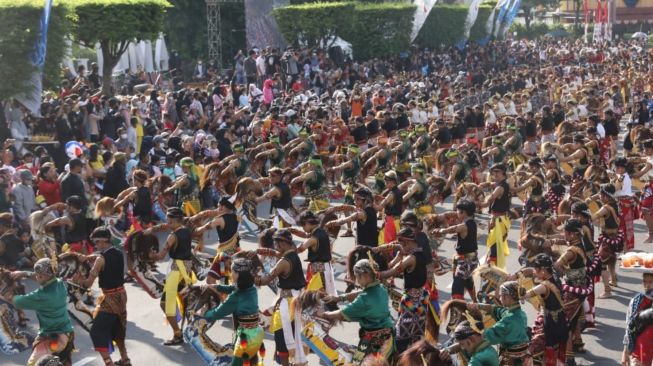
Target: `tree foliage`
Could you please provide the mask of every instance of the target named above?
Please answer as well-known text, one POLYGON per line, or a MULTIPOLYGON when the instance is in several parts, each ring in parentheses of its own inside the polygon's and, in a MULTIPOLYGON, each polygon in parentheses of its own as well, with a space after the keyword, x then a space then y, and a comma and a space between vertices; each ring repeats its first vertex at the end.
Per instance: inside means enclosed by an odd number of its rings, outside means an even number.
MULTIPOLYGON (((437 48, 441 46, 447 46, 455 44, 464 38, 464 26, 469 9, 469 7, 464 5, 436 5, 431 11, 415 40, 415 43, 422 47, 437 48)), ((485 26, 488 18, 495 5, 494 3, 483 3, 479 8, 478 16, 470 32, 470 41, 477 41, 487 36, 485 26)))
POLYGON ((347 33, 351 26, 353 20, 354 8, 354 3, 337 2, 335 3, 310 3, 299 5, 293 5, 281 8, 274 9, 273 14, 284 38, 289 44, 296 45, 305 45, 309 47, 322 47, 326 48, 332 45, 334 38, 347 33))
POLYGON ((559 6, 559 1, 555 0, 522 0, 521 3, 522 16, 524 17, 524 24, 528 30, 533 19, 533 10, 539 7, 543 7, 545 9, 554 8, 559 6))
POLYGON ((296 5, 275 9, 273 12, 283 36, 291 44, 327 48, 333 44, 335 37, 339 37, 351 43, 354 55, 358 59, 394 55, 409 48, 413 17, 416 7, 410 4, 397 2, 385 3, 357 2, 324 2, 296 5))
POLYGON ((351 43, 353 52, 356 59, 365 59, 395 55, 408 49, 410 45, 410 38, 416 6, 405 3, 357 3, 355 7, 354 18, 349 34, 345 34, 343 38, 351 43))
POLYGON ((126 50, 130 41, 155 40, 163 29, 166 9, 171 5, 165 0, 67 0, 73 5, 77 19, 77 24, 74 35, 75 39, 91 48, 98 42, 102 48, 103 58, 103 93, 111 94, 110 86, 112 70, 126 50))
MULTIPOLYGON (((21 93, 29 91, 31 86, 29 82, 31 74, 35 69, 30 60, 40 29, 40 21, 43 11, 43 2, 37 2, 26 0, 0 0, 0 81, 0 99, 6 99, 21 93)), ((50 17, 48 35, 46 57, 44 69, 44 85, 47 87, 57 83, 60 78, 61 71, 59 66, 65 51, 65 37, 71 26, 71 14, 67 5, 57 1, 53 6, 50 17)))

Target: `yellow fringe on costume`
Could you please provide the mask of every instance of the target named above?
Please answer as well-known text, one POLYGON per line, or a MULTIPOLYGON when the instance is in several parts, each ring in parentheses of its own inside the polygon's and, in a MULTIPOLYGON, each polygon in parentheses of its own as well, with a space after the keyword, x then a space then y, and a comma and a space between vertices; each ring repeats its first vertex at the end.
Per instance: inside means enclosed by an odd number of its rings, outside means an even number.
POLYGON ((200 212, 200 202, 198 199, 194 199, 189 201, 184 201, 182 204, 182 209, 186 217, 194 216, 200 212))
POLYGON ((419 207, 414 210, 418 218, 422 218, 424 216, 432 213, 433 212, 433 208, 429 205, 424 205, 419 207))
POLYGON ((175 316, 177 306, 178 286, 181 281, 188 285, 194 284, 197 280, 195 273, 191 272, 189 275, 182 260, 175 260, 175 264, 178 269, 170 271, 164 285, 164 292, 166 297, 165 302, 165 312, 166 316, 175 316))
POLYGON ((313 291, 317 291, 325 289, 326 287, 322 280, 322 276, 318 273, 314 273, 311 278, 311 279, 306 288, 306 290, 313 291))
POLYGON ((497 267, 505 270, 505 258, 510 254, 507 239, 507 234, 511 225, 509 217, 505 215, 503 216, 494 217, 494 226, 488 235, 486 243, 488 250, 488 255, 489 257, 490 250, 493 245, 497 245, 497 267))
MULTIPOLYGON (((277 308, 274 312, 272 318, 271 323, 269 327, 269 333, 273 333, 278 330, 282 329, 281 311, 277 308)), ((295 304, 292 297, 287 297, 286 299, 289 304, 289 308, 290 322, 294 321, 295 308, 295 304)))
POLYGON ((315 198, 314 198, 309 201, 309 205, 308 208, 310 211, 317 212, 324 210, 328 208, 329 208, 329 201, 325 199, 315 198))
POLYGON ((404 173, 410 171, 411 165, 410 167, 410 163, 406 162, 405 162, 398 164, 396 167, 396 172, 400 173, 404 173))

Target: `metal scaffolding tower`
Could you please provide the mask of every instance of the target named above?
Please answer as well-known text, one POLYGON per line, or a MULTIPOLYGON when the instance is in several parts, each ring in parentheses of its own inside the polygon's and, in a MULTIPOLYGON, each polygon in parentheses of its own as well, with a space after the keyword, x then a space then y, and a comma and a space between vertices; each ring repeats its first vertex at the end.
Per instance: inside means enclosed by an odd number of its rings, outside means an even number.
POLYGON ((214 60, 221 69, 222 66, 222 42, 221 19, 221 5, 224 3, 243 3, 244 0, 205 0, 207 7, 207 27, 208 49, 208 55, 209 59, 214 60))

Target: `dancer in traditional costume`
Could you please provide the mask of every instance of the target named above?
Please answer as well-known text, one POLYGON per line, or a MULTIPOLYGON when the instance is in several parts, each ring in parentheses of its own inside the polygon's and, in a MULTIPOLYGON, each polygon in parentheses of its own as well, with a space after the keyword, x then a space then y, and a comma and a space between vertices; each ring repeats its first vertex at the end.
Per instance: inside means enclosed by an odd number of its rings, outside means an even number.
POLYGON ((328 222, 324 225, 328 228, 339 227, 353 221, 357 223, 356 231, 356 244, 371 247, 377 247, 379 237, 377 223, 377 213, 373 206, 373 201, 372 192, 367 188, 362 187, 356 190, 354 194, 354 198, 355 206, 343 205, 333 208, 334 212, 355 212, 346 217, 328 222))
POLYGON ((297 252, 301 253, 308 250, 307 259, 309 263, 306 278, 308 284, 306 290, 322 291, 329 295, 337 295, 335 285, 334 270, 331 264, 332 259, 331 246, 329 235, 325 229, 321 227, 319 218, 311 211, 304 211, 299 217, 299 222, 304 232, 299 232, 295 230, 290 230, 297 235, 308 239, 298 247, 297 252))
POLYGON ((399 314, 396 329, 396 339, 397 349, 400 353, 404 351, 413 343, 424 337, 426 326, 426 317, 431 315, 429 311, 429 295, 425 288, 427 277, 426 262, 421 249, 415 240, 415 232, 410 228, 404 228, 398 234, 398 240, 403 248, 390 263, 391 268, 378 274, 380 281, 403 273, 404 285, 404 292, 400 301, 399 314))
MULTIPOLYGON (((87 240, 89 232, 85 215, 83 211, 83 200, 78 196, 69 196, 64 207, 66 207, 67 214, 51 221, 45 224, 45 229, 49 231, 57 227, 65 227, 64 242, 62 249, 65 249, 83 254, 90 254, 94 250, 87 240)), ((51 209, 50 207, 55 206, 55 209, 62 209, 61 204, 55 204, 45 209, 51 209)))
POLYGON ((402 199, 403 201, 408 203, 408 207, 411 209, 420 217, 427 215, 432 213, 433 209, 428 200, 428 184, 425 178, 426 169, 423 164, 418 163, 411 166, 412 181, 410 185, 402 199))
POLYGON ((575 202, 571 208, 572 217, 580 222, 582 226, 582 235, 581 239, 583 248, 585 252, 587 261, 586 268, 587 275, 592 285, 587 288, 591 291, 586 296, 584 304, 585 318, 585 328, 595 328, 595 292, 594 290, 595 284, 601 273, 601 261, 596 249, 594 242, 594 226, 591 219, 591 213, 587 204, 583 202, 575 202))
POLYGON ((277 167, 273 167, 268 171, 272 188, 267 191, 263 195, 256 198, 256 202, 259 203, 269 199, 271 203, 273 214, 278 222, 279 228, 288 227, 294 224, 296 224, 290 212, 293 207, 291 190, 288 184, 284 182, 284 175, 283 170, 277 167))
POLYGON ((236 213, 237 209, 231 201, 230 197, 226 196, 221 198, 217 214, 215 218, 198 229, 199 233, 215 228, 218 234, 219 242, 213 262, 207 278, 207 283, 214 284, 218 280, 223 279, 228 280, 229 276, 230 278, 228 261, 234 253, 240 251, 240 238, 238 230, 240 221, 236 213))
POLYGON ((453 299, 464 299, 465 289, 468 292, 472 301, 476 301, 476 293, 472 273, 477 268, 478 264, 477 224, 474 218, 476 207, 473 202, 465 200, 461 200, 456 206, 457 213, 462 223, 445 229, 436 229, 435 234, 444 234, 457 233, 456 254, 454 258, 453 277, 453 282, 451 295, 453 299))
POLYGON ((482 337, 482 322, 479 322, 473 326, 469 321, 464 321, 457 325, 454 331, 453 336, 455 340, 460 346, 464 352, 465 357, 467 360, 467 366, 500 366, 499 357, 495 349, 491 346, 489 342, 482 337), (481 328, 477 327, 481 324, 481 328))
POLYGON ((491 345, 499 345, 499 360, 501 366, 527 366, 532 365, 532 358, 528 349, 529 345, 529 339, 526 314, 522 309, 520 305, 520 301, 525 294, 525 290, 515 281, 507 281, 500 285, 499 294, 501 306, 497 306, 488 304, 468 303, 467 308, 471 310, 482 310, 492 316, 496 323, 483 331, 482 337, 491 345))
MULTIPOLYGON (((124 257, 121 251, 114 247, 111 242, 112 235, 108 228, 98 226, 89 237, 100 254, 95 261, 87 278, 73 277, 73 281, 85 288, 90 288, 97 278, 102 294, 96 300, 96 307, 90 334, 95 350, 99 352, 105 364, 109 366, 114 365, 126 366, 131 365, 125 345, 127 316, 127 296, 124 286, 124 257), (113 362, 110 355, 114 341, 120 353, 120 361, 113 362)), ((90 260, 90 257, 84 257, 83 260, 90 260)))
POLYGON ((564 233, 568 248, 559 258, 554 265, 557 272, 563 275, 564 284, 563 289, 564 311, 570 333, 566 349, 567 351, 567 364, 575 364, 574 357, 575 351, 584 352, 584 344, 581 337, 581 323, 584 318, 584 313, 583 304, 586 296, 590 291, 591 284, 586 271, 587 255, 583 246, 583 226, 581 222, 575 219, 570 219, 565 224, 564 229, 564 233))
POLYGON ((489 234, 487 238, 487 246, 489 250, 486 261, 497 266, 503 270, 505 267, 505 259, 509 252, 507 241, 507 237, 510 226, 510 220, 508 216, 511 205, 511 196, 510 187, 507 181, 506 176, 507 167, 503 164, 496 164, 489 169, 495 186, 490 196, 487 197, 481 208, 489 206, 491 215, 489 229, 489 234))
POLYGON ((352 359, 353 365, 360 365, 367 361, 373 360, 377 357, 390 361, 395 352, 393 323, 390 313, 388 292, 378 281, 379 268, 377 264, 367 259, 361 259, 354 266, 354 273, 356 282, 363 290, 341 295, 336 300, 350 302, 337 311, 325 312, 318 311, 317 316, 333 321, 343 320, 360 323, 359 343, 352 359))
POLYGON ((47 355, 56 355, 65 366, 72 366, 71 358, 74 347, 74 330, 67 311, 68 297, 68 292, 63 282, 55 277, 54 264, 50 258, 42 258, 35 263, 33 272, 12 272, 12 277, 16 280, 23 278, 30 277, 37 281, 41 287, 25 295, 18 295, 13 298, 13 305, 18 309, 35 311, 39 320, 39 330, 38 335, 33 344, 32 354, 27 362, 27 366, 34 366, 43 357, 47 355))
POLYGON ((393 242, 396 240, 396 234, 399 230, 399 224, 403 209, 403 197, 401 192, 398 187, 398 178, 396 172, 391 170, 384 174, 384 181, 387 189, 383 192, 384 197, 379 205, 383 210, 383 229, 380 234, 381 237, 379 243, 385 244, 393 242))
POLYGON ((524 299, 540 296, 544 304, 540 311, 533 327, 533 335, 529 349, 533 357, 543 361, 544 366, 560 366, 566 364, 566 346, 569 335, 566 317, 564 310, 564 302, 562 292, 562 284, 553 271, 553 262, 550 256, 543 254, 538 254, 533 261, 533 268, 522 269, 520 272, 534 274, 540 283, 525 294, 524 299))
POLYGON ((624 246, 626 251, 630 251, 634 249, 635 242, 634 231, 634 220, 639 217, 637 202, 635 200, 632 190, 632 181, 627 171, 628 159, 621 157, 614 160, 616 176, 614 178, 613 183, 616 189, 615 197, 618 202, 620 218, 619 228, 624 236, 624 246))
MULTIPOLYGON (((161 300, 161 306, 165 313, 167 320, 173 331, 173 337, 162 344, 169 346, 183 343, 182 333, 177 322, 178 306, 178 292, 185 286, 189 286, 196 282, 196 277, 192 270, 192 233, 190 229, 183 224, 184 212, 178 207, 170 207, 167 212, 168 223, 166 225, 171 231, 163 248, 157 252, 153 252, 150 256, 153 260, 159 261, 164 259, 168 254, 172 260, 172 264, 171 269, 166 279, 164 287, 164 295, 161 300)), ((149 235, 156 231, 161 230, 161 224, 144 231, 145 235, 149 235)))
POLYGON ((316 155, 310 157, 308 166, 309 166, 311 170, 295 178, 291 182, 291 186, 295 186, 303 183, 305 190, 305 195, 308 201, 309 199, 308 208, 316 213, 329 207, 329 202, 327 198, 326 175, 320 155, 316 155))
POLYGON ((234 335, 234 344, 232 366, 263 366, 265 351, 263 341, 265 333, 259 324, 258 292, 254 284, 253 266, 251 260, 242 257, 233 259, 231 267, 231 274, 234 285, 216 285, 209 287, 217 292, 229 296, 217 307, 209 310, 203 314, 196 314, 211 321, 215 321, 233 315, 236 329, 234 335))
POLYGON ((557 213, 558 208, 560 203, 564 197, 565 189, 562 179, 562 173, 558 165, 558 160, 555 154, 551 154, 544 157, 545 169, 545 178, 548 189, 545 195, 545 199, 553 213, 557 213))
POLYGON ((258 255, 275 256, 280 259, 269 274, 254 278, 257 286, 267 285, 277 278, 279 289, 278 299, 275 304, 275 309, 269 331, 274 334, 276 348, 275 357, 276 362, 284 366, 293 365, 303 365, 307 363, 301 339, 302 323, 298 308, 293 313, 291 305, 292 300, 297 297, 306 286, 306 283, 300 259, 297 253, 292 237, 292 233, 286 229, 281 229, 276 232, 273 237, 276 250, 262 248, 257 250, 258 255))
POLYGON ((599 195, 603 205, 592 217, 593 222, 602 218, 601 233, 597 241, 599 247, 598 251, 601 258, 603 269, 601 275, 604 288, 604 292, 598 298, 608 298, 612 296, 611 290, 611 286, 616 286, 616 253, 623 249, 623 232, 620 231, 619 226, 620 218, 618 204, 614 196, 615 192, 615 187, 611 184, 605 184, 601 186, 599 195))
POLYGON ((200 205, 199 196, 200 192, 199 187, 199 171, 192 158, 187 157, 180 159, 180 165, 184 174, 176 180, 172 186, 166 190, 166 193, 175 193, 177 200, 177 207, 181 208, 185 216, 192 216, 200 212, 200 205))

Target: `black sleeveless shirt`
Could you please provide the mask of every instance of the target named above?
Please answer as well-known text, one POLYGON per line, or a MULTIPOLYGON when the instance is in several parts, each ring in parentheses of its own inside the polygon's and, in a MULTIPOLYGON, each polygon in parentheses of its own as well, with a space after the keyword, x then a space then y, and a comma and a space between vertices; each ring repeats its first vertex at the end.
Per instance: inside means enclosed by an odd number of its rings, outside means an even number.
MULTIPOLYGON (((619 224, 614 215, 610 212, 609 213, 605 219, 605 229, 615 229, 619 228, 619 224)), ((614 211, 618 218, 619 213, 617 204, 615 203, 610 203, 608 204, 614 211)))
POLYGON ((86 220, 84 213, 80 212, 81 213, 71 213, 69 216, 73 224, 73 230, 65 230, 65 238, 67 243, 74 243, 86 240, 88 236, 86 220))
POLYGON ((308 262, 321 262, 323 263, 330 262, 332 258, 329 238, 328 234, 323 228, 318 228, 312 233, 312 237, 316 238, 317 242, 317 246, 314 251, 313 249, 308 249, 308 254, 307 256, 308 262))
POLYGON ((99 286, 102 289, 115 289, 123 286, 124 282, 124 256, 119 250, 114 247, 111 247, 101 253, 104 259, 104 269, 98 274, 99 286))
POLYGON ((376 247, 378 243, 377 212, 373 207, 367 207, 364 209, 366 216, 366 220, 362 223, 359 221, 357 221, 356 235, 357 239, 357 244, 372 247, 376 247))
POLYGON ((282 193, 278 199, 272 199, 271 202, 273 208, 283 209, 286 210, 292 207, 292 198, 291 191, 289 187, 286 183, 281 182, 274 186, 282 193))
POLYGON ((184 226, 183 226, 174 231, 176 239, 176 245, 170 250, 169 255, 171 259, 187 260, 191 260, 191 230, 184 226))
POLYGON ((400 217, 403 211, 402 195, 398 187, 394 186, 389 193, 393 195, 393 203, 385 208, 385 214, 391 216, 396 217, 400 217))
POLYGON ((289 262, 291 269, 289 275, 285 277, 279 275, 279 288, 284 289, 298 290, 303 289, 306 285, 305 279, 300 259, 298 255, 295 251, 291 251, 283 255, 283 259, 289 262))
POLYGON ((217 227, 216 226, 216 230, 218 234, 220 243, 224 243, 231 239, 235 235, 238 233, 238 220, 237 215, 233 213, 225 214, 222 217, 225 223, 223 230, 217 227))
POLYGON ((457 243, 455 249, 457 254, 461 255, 478 251, 477 236, 477 224, 473 218, 468 218, 465 222, 467 229, 467 234, 465 238, 461 238, 460 234, 457 234, 457 243))
POLYGON ((503 180, 496 185, 503 187, 503 194, 498 198, 494 200, 490 208, 490 211, 500 213, 507 213, 510 209, 510 202, 511 198, 510 193, 510 188, 506 180, 503 180))
MULTIPOLYGON (((544 302, 544 306, 546 310, 551 311, 561 310, 563 306, 558 299, 554 293, 553 294, 549 288, 549 292, 545 299, 543 297, 544 302)), ((559 279, 555 278, 556 277, 552 277, 545 281, 553 284, 554 287, 558 289, 559 292, 562 296, 562 285, 559 279)))
POLYGON ((143 186, 137 189, 136 194, 137 195, 133 209, 133 215, 144 221, 150 221, 152 214, 152 202, 149 188, 143 186))
POLYGON ((414 269, 410 273, 405 269, 403 275, 404 277, 404 288, 406 289, 423 288, 426 283, 427 276, 426 261, 425 257, 420 250, 412 254, 415 258, 415 265, 414 269))

